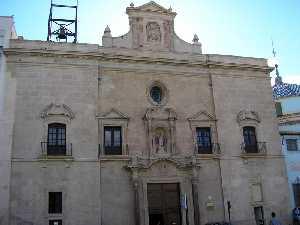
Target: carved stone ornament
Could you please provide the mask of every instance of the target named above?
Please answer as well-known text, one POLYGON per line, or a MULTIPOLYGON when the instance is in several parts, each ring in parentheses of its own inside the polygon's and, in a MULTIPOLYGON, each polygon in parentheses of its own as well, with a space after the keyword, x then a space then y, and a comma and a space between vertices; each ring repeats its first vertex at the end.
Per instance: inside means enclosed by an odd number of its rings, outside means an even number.
POLYGON ((184 157, 172 157, 162 156, 147 158, 149 157, 140 157, 136 155, 132 157, 128 165, 127 164, 127 168, 132 169, 147 169, 151 168, 154 164, 161 162, 169 162, 175 165, 176 168, 183 169, 190 169, 194 167, 199 168, 201 167, 200 163, 197 159, 192 156, 184 157))
POLYGON ((146 127, 146 132, 149 145, 149 156, 158 155, 169 155, 175 153, 175 144, 176 116, 177 118, 175 111, 170 108, 162 108, 154 107, 152 108, 148 108, 145 114, 144 119, 146 127))
POLYGON ((147 41, 152 42, 160 42, 161 40, 161 33, 159 24, 155 22, 149 22, 146 26, 147 41))
POLYGON ((255 122, 260 123, 260 119, 257 112, 252 111, 248 111, 245 110, 241 111, 240 111, 237 116, 237 122, 240 124, 244 122, 250 121, 254 121, 255 122))
POLYGON ((98 119, 117 120, 129 120, 129 117, 123 113, 114 108, 111 109, 111 110, 107 112, 100 116, 95 117, 98 119))
POLYGON ((148 108, 144 117, 145 120, 150 120, 154 119, 163 120, 176 120, 176 118, 177 116, 175 111, 171 108, 166 108, 162 109, 154 107, 152 108, 148 108))
POLYGON ((45 109, 40 113, 40 117, 43 119, 47 119, 45 118, 56 116, 60 116, 65 117, 71 120, 72 119, 76 116, 75 115, 69 107, 64 104, 58 104, 52 103, 45 107, 45 109))
POLYGON ((216 119, 212 114, 211 116, 208 112, 204 111, 201 111, 192 116, 188 118, 188 121, 192 122, 195 121, 216 121, 216 119))

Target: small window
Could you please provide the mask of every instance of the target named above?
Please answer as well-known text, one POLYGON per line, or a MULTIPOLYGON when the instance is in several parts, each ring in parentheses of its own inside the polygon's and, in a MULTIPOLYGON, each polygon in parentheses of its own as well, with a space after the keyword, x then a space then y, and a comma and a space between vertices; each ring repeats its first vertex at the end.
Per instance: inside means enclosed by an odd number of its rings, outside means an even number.
POLYGON ((255 127, 247 126, 245 127, 243 127, 243 131, 244 145, 244 149, 246 153, 257 153, 258 151, 256 136, 255 127))
POLYGON ((286 142, 287 146, 287 150, 290 151, 296 151, 298 150, 297 143, 297 139, 287 139, 286 142))
POLYGON ((105 154, 110 155, 121 155, 122 153, 122 131, 121 127, 117 126, 118 127, 106 126, 108 127, 104 127, 104 146, 105 154))
POLYGON ((49 203, 48 210, 49 214, 61 214, 62 212, 62 192, 49 192, 49 203))
POLYGON ((197 142, 197 149, 199 154, 208 154, 212 153, 211 135, 210 127, 198 127, 196 128, 197 142))
POLYGON ((49 225, 62 225, 62 220, 49 220, 49 225))
POLYGON ((300 184, 296 183, 294 183, 293 186, 293 190, 294 196, 295 206, 299 206, 300 204, 300 184))
POLYGON ((153 86, 150 91, 150 95, 151 97, 154 102, 160 104, 162 100, 162 89, 158 86, 153 86))
POLYGON ((53 123, 48 125, 48 130, 47 149, 47 154, 50 155, 65 155, 66 153, 66 126, 65 124, 57 123, 53 123))

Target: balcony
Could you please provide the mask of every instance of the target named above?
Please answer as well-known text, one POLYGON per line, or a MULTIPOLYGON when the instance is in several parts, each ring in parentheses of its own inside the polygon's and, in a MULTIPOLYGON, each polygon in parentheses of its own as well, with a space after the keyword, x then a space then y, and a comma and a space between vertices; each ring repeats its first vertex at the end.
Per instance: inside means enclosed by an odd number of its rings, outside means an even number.
POLYGON ((59 145, 55 144, 51 144, 48 142, 41 142, 41 146, 42 154, 43 157, 72 157, 72 143, 70 143, 59 145))
POLYGON ((211 143, 210 145, 202 146, 198 145, 196 148, 196 154, 220 154, 221 152, 219 143, 211 143))
POLYGON ((267 149, 266 146, 266 142, 257 142, 253 144, 248 144, 242 143, 241 145, 241 149, 243 154, 266 154, 267 149))

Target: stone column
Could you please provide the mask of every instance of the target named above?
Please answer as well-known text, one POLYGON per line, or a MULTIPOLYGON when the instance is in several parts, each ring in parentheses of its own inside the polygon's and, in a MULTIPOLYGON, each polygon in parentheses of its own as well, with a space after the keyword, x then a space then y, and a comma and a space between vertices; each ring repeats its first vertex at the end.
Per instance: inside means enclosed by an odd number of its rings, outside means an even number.
POLYGON ((175 134, 176 136, 175 131, 175 121, 173 120, 169 120, 169 125, 170 135, 170 139, 171 145, 170 143, 171 152, 170 150, 171 154, 176 154, 176 139, 175 134))

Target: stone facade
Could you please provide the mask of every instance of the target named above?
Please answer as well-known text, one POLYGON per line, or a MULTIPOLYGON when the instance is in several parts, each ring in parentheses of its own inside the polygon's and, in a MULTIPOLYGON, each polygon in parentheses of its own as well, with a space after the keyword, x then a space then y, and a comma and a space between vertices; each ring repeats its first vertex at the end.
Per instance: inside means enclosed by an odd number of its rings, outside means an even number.
POLYGON ((10 191, 10 221, 11 225, 28 224, 37 225, 48 224, 50 220, 60 220, 69 225, 149 225, 149 194, 147 190, 149 184, 178 184, 181 201, 177 224, 201 225, 211 222, 228 220, 227 201, 231 203, 231 220, 238 224, 255 224, 254 207, 263 206, 266 220, 271 211, 275 211, 281 217, 289 216, 289 196, 286 173, 273 105, 269 74, 272 68, 268 67, 265 59, 203 54, 196 35, 192 45, 180 40, 174 32, 174 21, 175 13, 152 2, 139 7, 127 7, 130 23, 130 32, 119 38, 111 37, 110 28, 106 28, 103 37, 103 45, 58 43, 23 40, 12 40, 9 48, 4 50, 7 57, 9 71, 16 80, 16 87, 10 191), (66 124, 66 154, 58 156, 48 155, 43 144, 49 137, 49 125, 55 123, 66 124), (106 155, 105 127, 121 127, 121 153, 117 155, 106 155), (246 125, 255 127, 258 142, 263 143, 264 149, 255 153, 247 153, 241 150, 243 139, 243 129, 246 125), (210 127, 213 148, 210 153, 199 154, 197 134, 199 127, 210 127), (62 213, 49 213, 48 192, 62 192, 62 213), (152 87, 159 87, 161 100, 155 99, 152 87))

